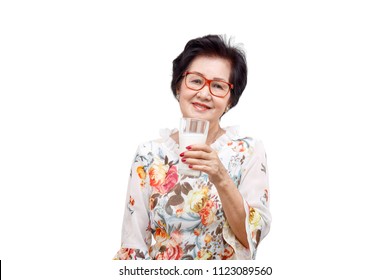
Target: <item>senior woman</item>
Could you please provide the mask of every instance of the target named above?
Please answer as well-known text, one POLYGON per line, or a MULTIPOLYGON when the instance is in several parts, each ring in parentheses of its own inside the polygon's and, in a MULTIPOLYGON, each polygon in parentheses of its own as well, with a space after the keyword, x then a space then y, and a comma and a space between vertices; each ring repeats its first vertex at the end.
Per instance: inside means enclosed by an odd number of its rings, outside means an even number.
POLYGON ((130 173, 122 231, 121 248, 113 259, 130 259, 134 260, 153 259, 254 259, 259 242, 268 234, 271 220, 269 209, 268 173, 265 152, 261 141, 239 135, 237 128, 233 127, 220 128, 220 119, 226 112, 237 104, 247 82, 247 68, 245 54, 239 49, 231 45, 220 36, 210 35, 190 40, 186 45, 183 51, 173 62, 173 72, 171 86, 174 95, 178 101, 183 117, 209 120, 209 130, 206 143, 188 146, 186 151, 179 155, 178 130, 161 130, 161 138, 139 145, 130 173), (191 168, 202 172, 200 177, 192 177, 179 174, 177 167, 180 160, 191 168))

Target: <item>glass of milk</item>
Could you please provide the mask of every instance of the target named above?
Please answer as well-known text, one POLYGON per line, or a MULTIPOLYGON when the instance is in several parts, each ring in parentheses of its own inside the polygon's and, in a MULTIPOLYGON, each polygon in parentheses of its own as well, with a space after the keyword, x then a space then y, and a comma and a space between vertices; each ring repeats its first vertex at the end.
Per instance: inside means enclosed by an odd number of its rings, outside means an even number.
MULTIPOLYGON (((179 154, 183 152, 187 151, 186 147, 195 144, 202 144, 206 143, 207 135, 208 135, 209 123, 207 120, 196 119, 192 118, 181 118, 180 122, 179 133, 179 154)), ((178 171, 181 174, 190 176, 199 177, 202 171, 193 170, 189 168, 187 164, 183 163, 180 158, 179 162, 178 171)))

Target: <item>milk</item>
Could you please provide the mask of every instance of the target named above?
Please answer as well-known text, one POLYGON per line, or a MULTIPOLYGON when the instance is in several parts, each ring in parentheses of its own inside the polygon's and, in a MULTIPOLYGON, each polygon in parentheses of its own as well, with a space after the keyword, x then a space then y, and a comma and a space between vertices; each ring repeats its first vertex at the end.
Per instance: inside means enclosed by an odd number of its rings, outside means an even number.
MULTIPOLYGON (((198 133, 180 133, 179 136, 179 154, 183 152, 188 151, 185 147, 195 144, 202 144, 206 143, 207 135, 208 134, 198 133)), ((190 169, 186 163, 182 163, 180 159, 178 170, 180 174, 182 174, 192 176, 199 177, 201 173, 200 171, 190 169)))

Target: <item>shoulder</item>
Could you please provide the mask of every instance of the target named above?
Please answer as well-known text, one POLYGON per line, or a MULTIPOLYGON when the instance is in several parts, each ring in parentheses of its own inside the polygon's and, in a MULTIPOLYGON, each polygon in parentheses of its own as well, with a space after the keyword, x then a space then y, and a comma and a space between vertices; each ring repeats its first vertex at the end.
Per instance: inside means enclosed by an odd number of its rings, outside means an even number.
POLYGON ((227 139, 227 146, 231 148, 236 151, 241 151, 241 152, 254 150, 255 149, 264 149, 263 141, 259 139, 245 134, 246 133, 242 134, 238 131, 241 129, 237 126, 231 126, 225 128, 227 139))
POLYGON ((176 130, 164 129, 160 129, 160 137, 149 141, 141 142, 138 146, 136 154, 147 158, 154 158, 158 157, 163 159, 167 156, 169 159, 174 157, 178 150, 178 146, 175 141, 171 137, 172 133, 175 133, 176 130))
POLYGON ((262 140, 255 138, 247 136, 245 137, 238 137, 234 139, 231 139, 227 144, 227 146, 237 152, 245 152, 252 153, 255 151, 260 151, 258 150, 264 151, 264 146, 262 140))
POLYGON ((137 154, 147 155, 148 154, 152 153, 152 154, 157 152, 155 151, 161 150, 163 141, 161 140, 163 139, 154 139, 156 140, 151 140, 143 142, 140 143, 137 148, 137 154))

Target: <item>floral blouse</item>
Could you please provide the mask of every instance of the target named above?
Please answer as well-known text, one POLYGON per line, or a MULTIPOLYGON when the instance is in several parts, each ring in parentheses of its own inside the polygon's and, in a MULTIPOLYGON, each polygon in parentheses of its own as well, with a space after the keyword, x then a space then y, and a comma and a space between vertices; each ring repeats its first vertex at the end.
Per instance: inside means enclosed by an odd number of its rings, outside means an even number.
POLYGON ((262 142, 249 137, 241 138, 236 127, 226 127, 226 133, 216 140, 210 147, 218 152, 219 157, 241 194, 244 201, 246 216, 245 222, 249 248, 245 248, 234 235, 226 219, 216 187, 210 182, 206 173, 202 173, 200 177, 183 176, 178 173, 179 149, 178 144, 169 136, 178 130, 165 129, 160 132, 162 138, 141 144, 138 148, 132 165, 128 187, 122 230, 122 239, 121 248, 116 254, 114 259, 124 260, 165 259, 175 260, 196 259, 255 259, 257 245, 269 232, 271 220, 269 209, 269 195, 266 156, 262 142))

